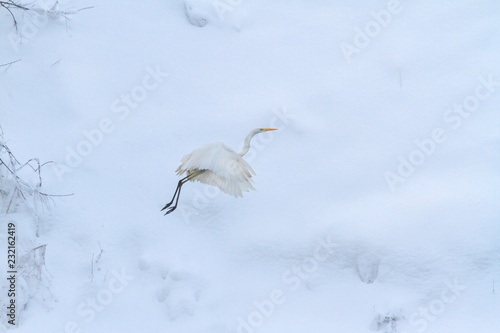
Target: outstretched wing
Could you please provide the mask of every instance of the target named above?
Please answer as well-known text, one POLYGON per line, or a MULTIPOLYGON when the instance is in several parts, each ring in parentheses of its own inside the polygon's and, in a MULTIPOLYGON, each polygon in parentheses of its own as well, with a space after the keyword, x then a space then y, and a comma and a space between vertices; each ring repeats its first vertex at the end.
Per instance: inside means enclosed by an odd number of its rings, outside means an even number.
POLYGON ((205 145, 184 156, 181 161, 181 165, 176 170, 177 174, 181 175, 185 173, 191 174, 197 171, 204 171, 193 178, 192 181, 199 181, 206 184, 216 186, 224 192, 235 197, 243 197, 242 192, 247 192, 255 189, 252 185, 253 182, 252 177, 255 173, 248 163, 238 154, 224 143, 219 141, 205 145))

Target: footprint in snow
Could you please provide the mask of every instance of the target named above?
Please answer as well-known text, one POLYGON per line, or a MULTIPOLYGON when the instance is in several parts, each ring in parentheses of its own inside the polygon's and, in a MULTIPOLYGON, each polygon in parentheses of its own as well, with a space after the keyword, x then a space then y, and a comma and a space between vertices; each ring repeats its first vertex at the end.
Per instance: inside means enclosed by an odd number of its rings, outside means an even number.
POLYGON ((167 314, 170 320, 175 320, 183 316, 191 316, 194 314, 199 302, 202 288, 201 283, 197 278, 185 273, 171 271, 166 277, 163 287, 158 291, 157 298, 160 303, 165 303, 167 314))
POLYGON ((356 263, 355 261, 356 270, 360 279, 365 283, 370 284, 376 280, 378 276, 379 267, 380 263, 380 258, 377 256, 369 253, 365 253, 356 257, 356 263))

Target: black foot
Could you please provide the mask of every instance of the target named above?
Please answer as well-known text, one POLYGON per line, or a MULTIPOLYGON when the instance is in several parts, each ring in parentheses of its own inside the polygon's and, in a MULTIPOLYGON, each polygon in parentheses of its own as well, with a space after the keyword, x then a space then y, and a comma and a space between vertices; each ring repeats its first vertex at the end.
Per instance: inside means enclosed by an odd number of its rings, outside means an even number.
POLYGON ((171 206, 173 202, 171 202, 167 204, 160 210, 162 211, 171 206))
POLYGON ((169 208, 164 215, 166 215, 172 212, 176 209, 176 206, 169 208))

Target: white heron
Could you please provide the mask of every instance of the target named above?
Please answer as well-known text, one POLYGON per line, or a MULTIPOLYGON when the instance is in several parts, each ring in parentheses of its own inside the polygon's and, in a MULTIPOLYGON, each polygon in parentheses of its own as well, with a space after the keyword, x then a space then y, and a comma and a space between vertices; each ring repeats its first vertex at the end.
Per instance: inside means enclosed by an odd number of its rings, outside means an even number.
POLYGON ((181 165, 176 170, 178 176, 182 175, 186 172, 186 176, 179 181, 172 200, 161 209, 162 211, 169 208, 164 215, 168 214, 176 209, 179 198, 182 185, 188 181, 199 181, 206 184, 215 186, 227 194, 237 197, 243 197, 242 192, 247 192, 255 189, 252 185, 252 175, 256 175, 251 167, 242 157, 249 151, 252 138, 257 134, 273 130, 278 130, 275 128, 255 128, 246 136, 242 151, 238 153, 220 141, 207 144, 184 156, 181 161, 181 165), (171 206, 175 200, 175 206, 171 206))

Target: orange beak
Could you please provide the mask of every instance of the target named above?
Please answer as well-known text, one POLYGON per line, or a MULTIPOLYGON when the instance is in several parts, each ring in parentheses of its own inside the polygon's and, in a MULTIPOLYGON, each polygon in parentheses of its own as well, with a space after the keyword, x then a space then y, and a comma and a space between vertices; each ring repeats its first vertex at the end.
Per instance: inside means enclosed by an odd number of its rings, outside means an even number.
POLYGON ((277 128, 263 128, 264 131, 266 131, 279 130, 277 128))

